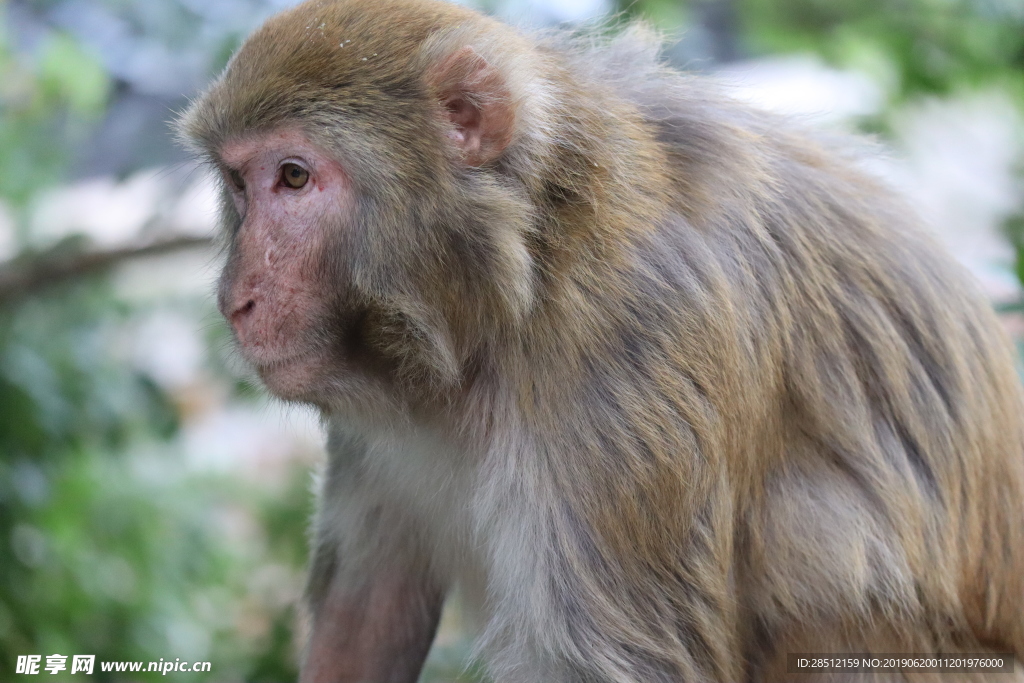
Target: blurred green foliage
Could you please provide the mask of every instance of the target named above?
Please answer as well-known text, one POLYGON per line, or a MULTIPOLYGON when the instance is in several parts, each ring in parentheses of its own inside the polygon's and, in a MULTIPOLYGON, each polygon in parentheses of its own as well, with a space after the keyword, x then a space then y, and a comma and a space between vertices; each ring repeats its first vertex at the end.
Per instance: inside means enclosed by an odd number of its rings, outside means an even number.
POLYGON ((68 148, 90 130, 89 124, 103 113, 110 89, 110 80, 97 60, 68 35, 56 33, 44 40, 32 55, 17 54, 12 51, 6 28, 4 5, 0 5, 0 134, 0 166, 5 172, 0 175, 0 196, 15 207, 23 207, 39 188, 51 186, 61 179, 69 158, 68 148))
POLYGON ((783 3, 770 0, 743 0, 741 13, 744 28, 749 31, 751 48, 760 53, 805 49, 818 52, 837 65, 862 69, 892 78, 895 92, 907 95, 925 93, 948 94, 960 88, 1011 80, 1017 88, 1024 70, 1024 6, 1016 0, 792 0, 783 3))
POLYGON ((862 70, 888 86, 892 95, 901 98, 930 94, 946 95, 966 87, 993 85, 1010 88, 1016 96, 1024 96, 1024 3, 1015 0, 620 0, 620 8, 626 15, 643 17, 668 30, 683 29, 713 9, 727 21, 746 57, 805 52, 818 54, 835 66, 862 70))
MULTIPOLYGON (((304 529, 309 512, 308 474, 296 467, 290 485, 270 495, 250 485, 187 472, 166 444, 178 431, 180 409, 153 379, 127 362, 122 338, 140 311, 118 297, 103 277, 92 277, 0 304, 0 679, 12 680, 18 654, 95 654, 98 660, 155 660, 179 657, 213 662, 210 674, 168 674, 167 680, 283 681, 296 675, 292 638, 294 612, 290 602, 263 600, 266 587, 252 586, 252 567, 279 567, 278 577, 295 583, 305 555, 304 529), (259 540, 243 544, 225 543, 225 525, 215 521, 240 515, 253 519, 259 540)), ((98 60, 67 34, 53 31, 29 53, 13 52, 4 5, 0 3, 0 198, 13 213, 21 259, 30 258, 27 211, 33 197, 64 179, 72 147, 89 134, 108 104, 112 82, 98 60)), ((158 674, 103 674, 97 669, 94 675, 62 678, 98 681, 164 679, 158 674)), ((81 240, 67 240, 65 252, 82 248, 81 240)))
MULTIPOLYGON (((149 376, 127 368, 116 350, 124 325, 135 311, 118 302, 101 280, 0 308, 0 540, 0 661, 11 673, 17 654, 96 654, 99 660, 154 660, 172 655, 215 662, 211 675, 170 674, 169 680, 226 680, 281 681, 294 677, 292 605, 278 601, 261 602, 260 587, 251 585, 253 567, 280 567, 280 576, 295 582, 305 554, 304 526, 309 513, 308 476, 298 467, 289 486, 269 493, 239 481, 189 473, 162 444, 177 431, 178 412, 149 376), (219 518, 250 517, 259 540, 233 545, 219 518)), ((119 680, 99 673, 87 680, 119 680)))
MULTIPOLYGON (((177 430, 178 412, 150 377, 128 369, 115 349, 134 310, 120 303, 100 280, 0 309, 0 540, 0 665, 10 674, 18 654, 96 654, 98 660, 155 660, 174 656, 214 662, 211 674, 169 674, 168 680, 283 681, 294 677, 292 589, 281 598, 273 585, 253 585, 253 568, 278 568, 269 578, 295 585, 306 554, 304 528, 309 514, 308 475, 296 467, 286 487, 269 492, 228 477, 190 474, 162 444, 177 430), (252 539, 230 543, 231 519, 250 518, 252 539)), ((97 674, 82 680, 140 680, 140 676, 97 674)))

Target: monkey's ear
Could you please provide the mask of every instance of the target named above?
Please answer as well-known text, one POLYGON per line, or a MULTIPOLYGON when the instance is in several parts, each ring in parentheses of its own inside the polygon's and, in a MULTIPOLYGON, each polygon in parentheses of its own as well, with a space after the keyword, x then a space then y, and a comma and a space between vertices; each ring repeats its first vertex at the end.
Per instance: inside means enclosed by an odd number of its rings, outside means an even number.
POLYGON ((515 114, 509 90, 500 72, 469 46, 465 46, 435 63, 427 72, 427 82, 438 99, 450 128, 448 134, 466 164, 472 166, 481 166, 498 158, 511 141, 515 120, 515 114))

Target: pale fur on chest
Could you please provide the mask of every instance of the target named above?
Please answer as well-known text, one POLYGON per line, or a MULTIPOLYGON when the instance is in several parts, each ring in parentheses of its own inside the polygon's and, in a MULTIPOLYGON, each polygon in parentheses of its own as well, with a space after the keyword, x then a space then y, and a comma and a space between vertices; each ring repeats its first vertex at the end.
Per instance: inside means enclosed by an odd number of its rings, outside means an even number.
MULTIPOLYGON (((536 457, 536 447, 516 419, 506 413, 505 428, 491 433, 471 447, 455 442, 437 429, 405 421, 400 427, 382 427, 337 420, 330 420, 329 466, 321 491, 320 531, 334 537, 342 554, 362 555, 366 547, 360 540, 368 509, 385 508, 384 520, 372 528, 373 546, 385 546, 395 562, 407 561, 409 551, 427 554, 431 570, 452 589, 459 589, 467 621, 481 629, 479 644, 484 649, 505 649, 512 632, 518 632, 526 622, 547 622, 548 597, 542 580, 548 560, 545 541, 552 497, 536 457), (494 620, 494 614, 503 614, 506 619, 494 620)), ((357 559, 351 568, 355 576, 369 569, 357 559)))
MULTIPOLYGON (((487 551, 479 539, 478 501, 481 466, 486 454, 454 442, 436 429, 410 422, 386 427, 337 419, 329 420, 328 466, 320 489, 321 507, 317 522, 321 532, 334 537, 341 553, 362 554, 360 539, 364 533, 373 534, 372 545, 387 547, 395 563, 405 562, 411 546, 429 559, 430 569, 443 583, 462 588, 468 609, 478 618, 486 600, 487 551), (384 509, 382 521, 366 532, 368 511, 384 509)), ((365 570, 360 561, 354 561, 353 572, 365 570)))

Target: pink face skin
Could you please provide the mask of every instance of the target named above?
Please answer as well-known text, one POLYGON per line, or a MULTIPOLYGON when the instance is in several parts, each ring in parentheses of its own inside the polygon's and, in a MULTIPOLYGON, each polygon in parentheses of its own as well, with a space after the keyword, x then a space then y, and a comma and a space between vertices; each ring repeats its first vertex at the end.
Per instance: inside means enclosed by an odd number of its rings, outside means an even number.
POLYGON ((330 361, 316 328, 327 312, 322 279, 317 272, 327 235, 325 226, 340 224, 353 205, 351 182, 339 163, 307 139, 302 132, 292 127, 232 139, 219 150, 226 183, 243 223, 233 239, 231 255, 220 283, 219 308, 231 325, 245 358, 253 364, 268 387, 281 398, 303 400, 322 377, 330 361), (293 187, 286 181, 285 172, 291 177, 293 187))

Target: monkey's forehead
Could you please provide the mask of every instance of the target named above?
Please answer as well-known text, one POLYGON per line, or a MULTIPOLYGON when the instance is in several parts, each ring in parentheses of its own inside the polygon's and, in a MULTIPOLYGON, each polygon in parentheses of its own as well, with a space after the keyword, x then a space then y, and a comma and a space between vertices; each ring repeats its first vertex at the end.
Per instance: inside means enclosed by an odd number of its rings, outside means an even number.
POLYGON ((421 76, 422 66, 417 63, 424 43, 434 34, 446 28, 485 21, 478 14, 460 6, 432 0, 310 0, 269 19, 247 39, 232 58, 222 76, 184 114, 178 124, 179 133, 189 143, 206 152, 216 150, 226 139, 249 130, 274 127, 290 119, 312 120, 336 110, 369 115, 397 99, 413 99, 425 97, 421 76))

